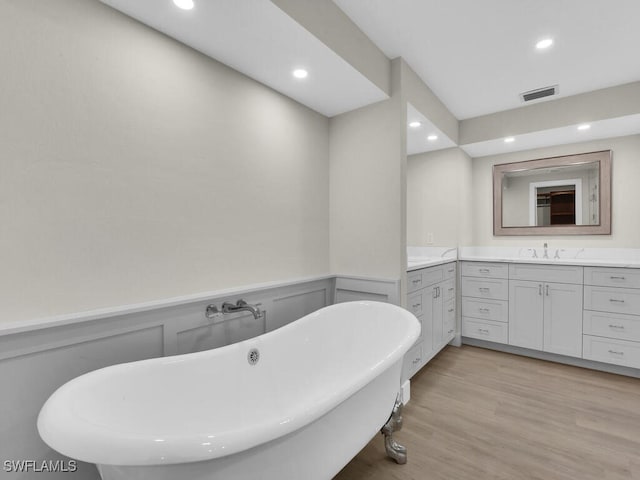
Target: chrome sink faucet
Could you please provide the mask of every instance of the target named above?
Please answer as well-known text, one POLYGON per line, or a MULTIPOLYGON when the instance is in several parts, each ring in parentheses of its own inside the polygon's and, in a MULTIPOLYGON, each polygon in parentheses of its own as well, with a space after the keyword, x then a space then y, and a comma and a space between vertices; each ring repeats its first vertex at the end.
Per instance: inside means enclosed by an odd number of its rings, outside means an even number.
POLYGON ((222 313, 235 313, 241 311, 248 311, 252 313, 255 319, 262 317, 262 313, 260 309, 257 305, 251 305, 241 299, 234 304, 230 302, 224 302, 222 305, 222 313))
POLYGON ((544 251, 543 258, 547 259, 549 258, 548 253, 548 244, 546 243, 544 243, 544 251))
POLYGON ((449 253, 456 251, 457 251, 457 247, 453 247, 446 250, 441 254, 441 258, 445 258, 445 256, 449 253))

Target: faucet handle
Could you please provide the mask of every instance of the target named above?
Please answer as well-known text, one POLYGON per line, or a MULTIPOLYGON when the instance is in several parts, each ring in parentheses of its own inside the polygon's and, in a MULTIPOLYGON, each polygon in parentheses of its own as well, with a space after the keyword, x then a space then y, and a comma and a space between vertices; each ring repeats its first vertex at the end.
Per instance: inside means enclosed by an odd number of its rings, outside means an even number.
POLYGON ((562 249, 556 249, 556 251, 554 255, 554 259, 560 259, 560 255, 559 254, 560 252, 564 252, 566 250, 562 249))
POLYGON ((222 314, 222 313, 215 304, 210 304, 206 306, 205 314, 206 318, 210 319, 222 314))
POLYGON ((537 253, 535 249, 536 248, 529 248, 531 249, 527 249, 532 252, 532 257, 530 258, 538 258, 537 253))

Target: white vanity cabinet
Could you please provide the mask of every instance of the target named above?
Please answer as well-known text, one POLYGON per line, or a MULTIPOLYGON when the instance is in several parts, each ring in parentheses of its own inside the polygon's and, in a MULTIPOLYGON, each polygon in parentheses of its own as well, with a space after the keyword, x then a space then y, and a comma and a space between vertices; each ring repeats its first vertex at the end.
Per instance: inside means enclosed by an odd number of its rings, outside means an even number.
MULTIPOLYGON (((590 266, 510 261, 492 262, 477 260, 465 260, 460 262, 461 276, 461 305, 463 342, 484 346, 483 341, 492 343, 487 347, 511 351, 515 347, 633 368, 640 369, 640 267, 628 267, 590 266)), ((590 368, 594 364, 583 363, 590 368)))
POLYGON ((407 309, 416 315, 422 325, 422 332, 415 344, 404 357, 403 376, 403 381, 410 378, 450 341, 455 337, 456 276, 456 262, 444 264, 407 272, 407 309))
POLYGON ((585 285, 584 295, 583 342, 584 358, 592 360, 636 368, 640 368, 640 268, 585 267, 584 281, 585 285))
POLYGON ((519 264, 509 264, 509 344, 516 346, 576 357, 582 357, 583 266, 562 266, 519 264))

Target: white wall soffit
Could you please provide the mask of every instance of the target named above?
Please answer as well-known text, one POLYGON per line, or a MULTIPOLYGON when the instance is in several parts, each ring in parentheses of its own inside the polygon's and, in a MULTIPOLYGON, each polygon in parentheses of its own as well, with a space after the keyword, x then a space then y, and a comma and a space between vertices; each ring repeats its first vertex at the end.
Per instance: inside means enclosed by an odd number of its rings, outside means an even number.
POLYGON ((440 150, 456 146, 455 142, 453 141, 439 129, 412 105, 407 102, 407 155, 412 155, 432 151, 440 150), (410 127, 409 122, 418 121, 421 125, 416 128, 410 127), (426 138, 430 135, 437 135, 439 139, 431 141, 426 138))
POLYGON ((329 117, 386 99, 389 96, 280 9, 269 0, 195 0, 195 7, 191 10, 182 10, 176 7, 171 0, 100 0, 104 3, 272 88, 322 114, 329 117), (308 69, 309 76, 303 80, 293 78, 292 71, 297 68, 308 69))
POLYGON ((556 145, 568 144, 600 139, 640 134, 640 114, 636 114, 593 122, 587 122, 591 127, 587 130, 578 130, 578 124, 514 136, 514 141, 510 143, 505 143, 503 138, 494 139, 486 141, 463 145, 460 146, 467 154, 473 158, 545 147, 556 145))

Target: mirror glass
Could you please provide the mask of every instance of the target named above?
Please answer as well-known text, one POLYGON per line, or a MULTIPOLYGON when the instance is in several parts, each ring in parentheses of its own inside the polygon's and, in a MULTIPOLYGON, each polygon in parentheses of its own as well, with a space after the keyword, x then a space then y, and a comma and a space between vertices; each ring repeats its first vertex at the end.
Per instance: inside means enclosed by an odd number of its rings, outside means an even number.
POLYGON ((592 153, 519 162, 494 166, 494 235, 599 234, 610 234, 610 175, 611 151, 592 153))

